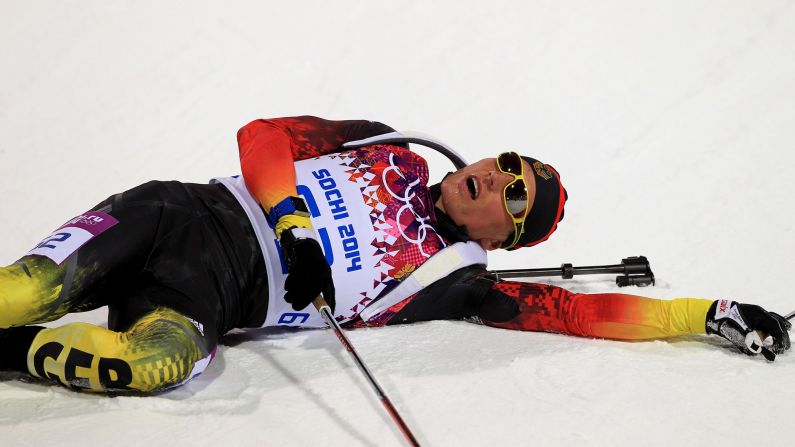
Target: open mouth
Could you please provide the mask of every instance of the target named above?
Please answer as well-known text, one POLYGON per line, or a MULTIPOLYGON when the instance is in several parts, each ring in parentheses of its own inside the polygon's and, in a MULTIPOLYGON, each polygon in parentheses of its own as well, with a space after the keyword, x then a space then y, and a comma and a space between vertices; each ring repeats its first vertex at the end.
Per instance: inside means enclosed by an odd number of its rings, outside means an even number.
POLYGON ((473 200, 477 197, 479 192, 478 185, 474 177, 470 177, 466 179, 466 183, 470 193, 471 197, 473 200))

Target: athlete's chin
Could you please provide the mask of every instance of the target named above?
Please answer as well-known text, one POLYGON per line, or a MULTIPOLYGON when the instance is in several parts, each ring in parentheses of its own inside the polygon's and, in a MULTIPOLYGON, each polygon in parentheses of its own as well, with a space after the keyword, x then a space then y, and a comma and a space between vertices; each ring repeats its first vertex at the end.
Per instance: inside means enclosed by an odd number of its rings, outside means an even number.
POLYGON ((458 202, 460 198, 453 182, 447 181, 450 177, 441 183, 441 196, 437 204, 446 214, 450 215, 457 207, 458 202))

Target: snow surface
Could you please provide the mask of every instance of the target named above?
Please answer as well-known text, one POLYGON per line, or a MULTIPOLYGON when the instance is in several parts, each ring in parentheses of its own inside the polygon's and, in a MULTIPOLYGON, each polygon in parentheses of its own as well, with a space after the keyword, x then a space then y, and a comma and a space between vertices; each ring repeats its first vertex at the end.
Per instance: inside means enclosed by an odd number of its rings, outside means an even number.
MULTIPOLYGON (((795 308, 789 255, 795 250, 792 203, 795 129, 795 1, 765 1, 395 1, 76 1, 0 2, 0 171, 2 194, 0 262, 11 263, 55 227, 108 196, 152 178, 201 182, 238 171, 235 131, 253 118, 310 114, 336 119, 366 118, 435 135, 473 161, 509 148, 528 153, 559 168, 570 195, 565 220, 551 240, 532 249, 490 255, 491 268, 614 263, 629 255, 648 255, 659 281, 657 287, 629 291, 655 297, 730 297, 787 313, 795 308)), ((351 331, 349 337, 424 445, 771 445, 792 440, 795 354, 783 355, 774 363, 737 354, 718 338, 696 336, 667 341, 619 342, 491 329, 463 322, 433 322, 408 326, 351 331)), ((204 374, 182 388, 154 397, 102 397, 4 377, 0 382, 0 446, 93 445, 400 445, 402 439, 330 331, 269 330, 233 335, 204 374)), ((618 291, 610 277, 575 281, 549 280, 577 291, 618 291)), ((104 323, 105 313, 97 311, 60 320, 104 323)), ((450 167, 442 158, 428 154, 436 180, 450 167)))

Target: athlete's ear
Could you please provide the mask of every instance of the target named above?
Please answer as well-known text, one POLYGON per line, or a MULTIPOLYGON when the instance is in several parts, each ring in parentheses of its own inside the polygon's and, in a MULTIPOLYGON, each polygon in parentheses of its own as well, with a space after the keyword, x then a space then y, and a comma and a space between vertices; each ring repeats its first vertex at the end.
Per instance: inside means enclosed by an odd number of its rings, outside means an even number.
POLYGON ((486 238, 482 238, 478 240, 479 243, 483 249, 488 251, 495 250, 501 247, 501 242, 497 240, 493 239, 486 238))

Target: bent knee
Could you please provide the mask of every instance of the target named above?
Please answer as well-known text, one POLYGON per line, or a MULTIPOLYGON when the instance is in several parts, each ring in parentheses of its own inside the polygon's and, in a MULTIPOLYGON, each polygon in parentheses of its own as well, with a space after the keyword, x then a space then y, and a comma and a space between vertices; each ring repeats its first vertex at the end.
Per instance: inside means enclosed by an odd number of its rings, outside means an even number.
POLYGON ((125 352, 138 353, 129 363, 132 370, 132 381, 129 387, 141 391, 154 391, 166 389, 184 383, 202 372, 214 357, 215 346, 209 346, 206 340, 189 319, 176 312, 166 309, 159 309, 146 316, 125 333, 127 346, 125 352))
POLYGON ((157 309, 137 322, 126 332, 117 332, 85 323, 74 323, 56 328, 42 330, 35 338, 28 355, 28 368, 32 375, 58 382, 68 387, 100 392, 151 392, 160 391, 180 385, 202 372, 214 357, 214 349, 186 317, 167 309, 157 309))

